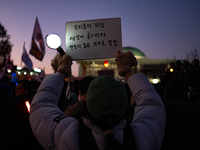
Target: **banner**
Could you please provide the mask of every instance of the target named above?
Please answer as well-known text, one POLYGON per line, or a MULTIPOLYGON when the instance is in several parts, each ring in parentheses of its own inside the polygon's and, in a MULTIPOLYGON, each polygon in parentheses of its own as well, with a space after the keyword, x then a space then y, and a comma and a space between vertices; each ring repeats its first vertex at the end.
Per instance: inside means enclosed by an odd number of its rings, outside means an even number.
POLYGON ((36 20, 33 33, 32 40, 31 48, 29 53, 32 55, 37 59, 41 61, 42 61, 45 54, 45 45, 43 37, 39 23, 38 19, 36 16, 36 20))
POLYGON ((25 47, 25 43, 24 43, 22 57, 21 58, 24 63, 31 72, 33 65, 31 60, 26 51, 25 47))

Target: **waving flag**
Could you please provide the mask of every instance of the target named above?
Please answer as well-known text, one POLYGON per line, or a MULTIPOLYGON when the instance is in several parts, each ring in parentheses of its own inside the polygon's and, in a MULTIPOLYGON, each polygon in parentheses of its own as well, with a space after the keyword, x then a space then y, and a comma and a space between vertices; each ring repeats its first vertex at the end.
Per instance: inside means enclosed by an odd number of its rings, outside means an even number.
POLYGON ((31 48, 29 53, 35 57, 35 58, 40 60, 41 61, 42 61, 45 54, 45 45, 43 37, 39 23, 38 19, 36 16, 36 20, 33 33, 32 40, 31 48))
POLYGON ((25 43, 24 43, 22 57, 21 58, 24 63, 31 72, 33 65, 31 60, 26 51, 25 47, 25 43))

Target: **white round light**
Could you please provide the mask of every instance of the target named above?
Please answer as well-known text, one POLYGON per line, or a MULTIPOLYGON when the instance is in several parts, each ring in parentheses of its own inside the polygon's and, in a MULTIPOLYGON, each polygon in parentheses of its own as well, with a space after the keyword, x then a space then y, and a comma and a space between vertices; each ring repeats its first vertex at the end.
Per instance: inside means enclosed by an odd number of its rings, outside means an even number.
POLYGON ((56 34, 50 34, 48 35, 47 35, 45 39, 46 39, 46 43, 48 47, 52 49, 56 49, 61 46, 61 38, 56 34))
POLYGON ((18 65, 17 70, 22 70, 22 67, 19 67, 18 65))
POLYGON ((153 79, 152 83, 153 81, 153 84, 157 84, 158 83, 158 79, 153 79))
POLYGON ((41 69, 39 68, 34 68, 34 70, 35 72, 40 73, 41 71, 41 69))

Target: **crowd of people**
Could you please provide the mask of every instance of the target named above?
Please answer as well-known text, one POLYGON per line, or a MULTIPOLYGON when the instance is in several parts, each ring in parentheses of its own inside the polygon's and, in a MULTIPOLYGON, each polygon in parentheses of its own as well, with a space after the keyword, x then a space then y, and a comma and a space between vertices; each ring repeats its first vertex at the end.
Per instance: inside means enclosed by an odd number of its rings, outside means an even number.
POLYGON ((199 149, 200 145, 197 140, 200 140, 200 127, 199 129, 200 121, 200 68, 198 59, 194 59, 191 63, 187 61, 182 62, 177 60, 175 63, 171 62, 170 65, 170 69, 163 73, 161 77, 161 83, 154 86, 158 94, 159 94, 165 105, 166 109, 167 121, 166 119, 165 137, 162 145, 162 149, 199 149))
POLYGON ((160 92, 158 91, 159 93, 163 98, 167 100, 172 99, 181 100, 186 102, 195 103, 196 103, 198 107, 198 101, 200 98, 200 70, 199 61, 198 59, 194 59, 191 63, 187 61, 184 61, 182 64, 181 61, 176 61, 176 63, 172 62, 170 64, 170 69, 161 74, 161 84, 157 86, 157 88, 159 87, 160 92), (164 87, 163 88, 163 89, 160 88, 164 87), (171 72, 170 70, 171 68, 171 72))
POLYGON ((4 150, 15 149, 37 149, 42 148, 42 147, 34 136, 31 129, 29 121, 29 110, 27 105, 31 104, 32 99, 35 94, 38 87, 39 87, 40 83, 35 80, 30 81, 28 80, 13 80, 5 76, 0 79, 1 91, 0 96, 1 102, 0 100, 1 105, 0 116, 0 149, 4 150))
POLYGON ((117 67, 119 75, 127 79, 127 83, 122 83, 109 76, 100 76, 96 77, 88 76, 80 80, 76 80, 71 83, 71 92, 70 97, 66 96, 67 83, 64 79, 71 76, 71 57, 68 55, 60 56, 59 54, 54 57, 51 64, 56 73, 47 75, 41 83, 35 80, 14 80, 5 76, 0 79, 0 149, 4 150, 15 149, 43 150, 44 149, 82 149, 93 150, 98 149, 103 150, 110 149, 148 149, 167 150, 200 149, 200 72, 199 59, 194 59, 191 64, 187 61, 183 62, 170 63, 170 67, 173 71, 166 70, 161 75, 161 83, 155 84, 150 83, 144 74, 140 73, 132 74, 132 66, 137 66, 137 61, 133 54, 128 52, 124 53, 118 51, 116 58, 117 67), (30 110, 28 105, 30 103, 30 110))

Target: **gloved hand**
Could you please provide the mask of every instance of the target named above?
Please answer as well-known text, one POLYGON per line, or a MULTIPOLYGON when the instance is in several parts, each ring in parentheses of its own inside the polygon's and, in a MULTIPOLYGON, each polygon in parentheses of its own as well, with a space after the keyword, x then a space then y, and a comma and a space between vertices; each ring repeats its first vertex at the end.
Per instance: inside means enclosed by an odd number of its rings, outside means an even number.
POLYGON ((59 72, 61 73, 66 77, 72 76, 71 75, 71 64, 72 66, 71 56, 66 54, 62 56, 59 54, 57 54, 51 61, 51 66, 53 67, 55 72, 59 72))
POLYGON ((130 52, 126 52, 124 53, 120 51, 117 51, 117 55, 115 60, 117 65, 118 73, 120 76, 125 77, 125 73, 129 72, 132 73, 132 66, 137 66, 138 64, 138 63, 135 57, 132 52, 128 51, 130 52))

